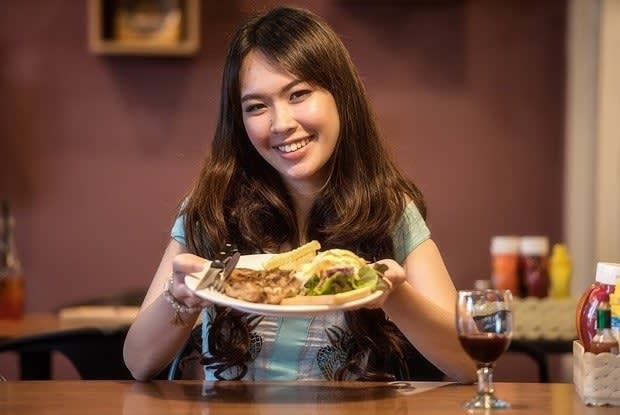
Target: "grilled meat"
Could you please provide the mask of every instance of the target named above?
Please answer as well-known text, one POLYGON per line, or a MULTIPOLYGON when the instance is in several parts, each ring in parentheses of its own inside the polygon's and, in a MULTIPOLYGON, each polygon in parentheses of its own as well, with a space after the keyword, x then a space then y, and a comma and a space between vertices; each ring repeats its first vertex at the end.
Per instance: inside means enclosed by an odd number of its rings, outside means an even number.
POLYGON ((301 282, 294 275, 292 271, 276 269, 270 270, 255 270, 243 268, 234 269, 225 282, 224 288, 226 295, 249 302, 273 304, 280 304, 283 298, 295 296, 301 291, 301 282))

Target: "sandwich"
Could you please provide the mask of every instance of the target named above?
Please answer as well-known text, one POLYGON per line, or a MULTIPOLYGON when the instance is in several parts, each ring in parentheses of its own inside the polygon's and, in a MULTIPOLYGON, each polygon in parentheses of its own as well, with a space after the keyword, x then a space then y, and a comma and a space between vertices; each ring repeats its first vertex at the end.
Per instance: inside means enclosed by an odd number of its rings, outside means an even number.
POLYGON ((368 264, 365 260, 349 250, 343 249, 330 249, 317 254, 310 262, 300 265, 296 272, 296 277, 304 282, 299 294, 295 296, 283 298, 281 304, 285 305, 296 304, 342 304, 365 297, 376 291, 387 287, 387 283, 383 278, 383 274, 388 267, 383 264, 368 264))

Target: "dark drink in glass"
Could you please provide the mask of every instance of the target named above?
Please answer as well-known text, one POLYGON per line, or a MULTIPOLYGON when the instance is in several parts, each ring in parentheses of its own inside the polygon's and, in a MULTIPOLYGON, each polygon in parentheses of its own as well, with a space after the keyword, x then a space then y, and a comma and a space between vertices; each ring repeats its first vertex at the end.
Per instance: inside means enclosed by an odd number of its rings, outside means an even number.
POLYGON ((476 362, 478 378, 478 393, 474 398, 464 404, 465 409, 499 409, 510 408, 510 404, 495 397, 492 381, 494 363, 509 347, 512 336, 512 293, 508 290, 488 290, 470 290, 458 292, 456 308, 456 323, 459 341, 464 351, 476 362))
POLYGON ((477 334, 463 335, 459 335, 459 340, 463 348, 470 357, 477 362, 484 363, 493 363, 506 351, 511 341, 510 337, 503 334, 487 333, 475 333, 477 334))

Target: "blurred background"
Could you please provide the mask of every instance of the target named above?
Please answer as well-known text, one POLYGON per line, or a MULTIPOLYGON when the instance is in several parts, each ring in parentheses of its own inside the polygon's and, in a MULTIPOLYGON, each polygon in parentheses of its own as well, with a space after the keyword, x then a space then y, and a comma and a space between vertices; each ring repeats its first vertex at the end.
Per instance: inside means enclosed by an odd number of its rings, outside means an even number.
MULTIPOLYGON (((605 15, 604 7, 614 8, 613 1, 469 1, 447 0, 373 1, 315 0, 286 3, 309 8, 322 16, 340 33, 363 77, 381 127, 397 163, 421 187, 428 205, 428 223, 458 289, 472 287, 474 280, 490 278, 489 241, 494 234, 546 235, 551 243, 566 242, 574 260, 573 288, 577 293, 593 280, 596 260, 619 261, 620 255, 618 125, 610 116, 619 100, 618 75, 604 71, 619 61, 602 39, 609 39, 609 18, 619 23, 618 11, 605 15)), ((178 205, 188 191, 209 148, 217 114, 222 66, 230 34, 245 14, 283 1, 200 1, 199 49, 186 57, 96 54, 89 47, 88 2, 65 0, 32 1, 3 0, 0 11, 0 196, 9 199, 16 222, 17 244, 26 280, 26 312, 48 311, 87 298, 147 288, 162 255, 178 205)))

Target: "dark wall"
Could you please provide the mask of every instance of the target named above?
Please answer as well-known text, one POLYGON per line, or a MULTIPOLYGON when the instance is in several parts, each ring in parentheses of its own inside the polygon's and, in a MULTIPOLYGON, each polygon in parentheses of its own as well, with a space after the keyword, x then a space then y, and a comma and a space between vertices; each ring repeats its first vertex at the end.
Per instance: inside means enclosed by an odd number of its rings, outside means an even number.
MULTIPOLYGON (((163 251, 178 201, 191 185, 209 145, 217 109, 221 69, 228 36, 244 13, 269 1, 204 1, 202 13, 202 48, 196 57, 185 59, 95 56, 87 50, 86 2, 66 0, 30 1, 4 0, 0 15, 0 192, 11 197, 18 223, 18 242, 27 280, 27 310, 40 312, 93 296, 110 294, 148 286, 163 251)), ((547 234, 553 242, 561 239, 565 7, 563 1, 398 1, 296 1, 322 14, 341 34, 361 72, 390 147, 399 164, 419 184, 427 198, 431 230, 458 288, 463 288, 488 275, 488 243, 492 234, 547 234)))

